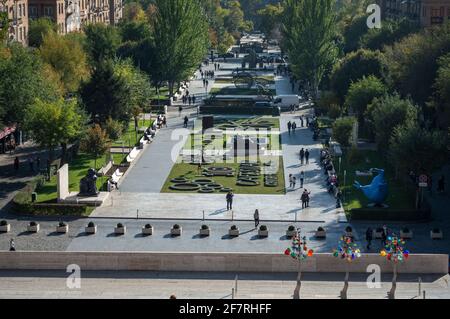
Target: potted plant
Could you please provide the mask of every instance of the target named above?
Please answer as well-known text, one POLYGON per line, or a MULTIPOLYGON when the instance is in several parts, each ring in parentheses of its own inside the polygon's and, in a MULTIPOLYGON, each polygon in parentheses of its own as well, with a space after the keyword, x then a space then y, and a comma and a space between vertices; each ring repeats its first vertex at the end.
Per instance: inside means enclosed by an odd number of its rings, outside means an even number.
POLYGON ((400 230, 400 237, 403 239, 412 239, 413 237, 413 233, 409 228, 405 227, 404 228, 400 230))
POLYGON ((57 226, 56 228, 56 232, 62 234, 63 234, 67 233, 69 229, 69 225, 63 222, 60 222, 57 226))
POLYGON ((261 225, 258 231, 258 236, 261 237, 268 237, 269 233, 269 231, 266 225, 261 225))
POLYGON ((345 229, 345 235, 348 237, 353 237, 353 233, 352 228, 351 226, 347 226, 345 229))
POLYGON ((87 226, 86 228, 85 226, 85 233, 90 234, 96 234, 97 230, 97 226, 92 222, 89 222, 87 226))
POLYGON ((122 225, 124 224, 119 223, 118 223, 116 228, 115 226, 114 233, 117 235, 124 235, 126 232, 126 226, 122 225))
POLYGON ((443 232, 442 230, 438 228, 434 228, 434 229, 430 231, 430 235, 431 239, 443 239, 443 232))
POLYGON ((208 225, 202 225, 200 231, 200 235, 202 236, 206 236, 204 237, 210 236, 210 229, 208 225))
POLYGON ((234 237, 238 237, 239 235, 239 229, 236 225, 232 225, 230 228, 229 232, 229 236, 234 237))
POLYGON ((290 225, 287 230, 286 232, 286 236, 287 238, 291 238, 295 236, 296 232, 297 232, 295 227, 292 225, 290 225))
POLYGON ((36 233, 39 232, 40 228, 40 225, 37 223, 33 221, 32 222, 31 221, 27 227, 27 231, 32 233, 36 233))
POLYGON ((322 227, 318 227, 318 228, 315 233, 315 237, 318 238, 326 238, 326 232, 324 228, 322 227))
POLYGON ((174 225, 173 226, 171 230, 171 235, 174 236, 181 236, 182 232, 182 227, 180 225, 176 224, 174 225))
POLYGON ((380 228, 376 228, 373 232, 373 238, 376 239, 381 239, 382 237, 383 232, 383 228, 379 227, 380 228))
POLYGON ((11 230, 11 226, 6 220, 2 220, 1 222, 0 220, 0 232, 7 233, 11 230))
POLYGON ((154 229, 152 225, 150 224, 146 224, 142 229, 142 234, 145 235, 153 235, 153 231, 154 229))

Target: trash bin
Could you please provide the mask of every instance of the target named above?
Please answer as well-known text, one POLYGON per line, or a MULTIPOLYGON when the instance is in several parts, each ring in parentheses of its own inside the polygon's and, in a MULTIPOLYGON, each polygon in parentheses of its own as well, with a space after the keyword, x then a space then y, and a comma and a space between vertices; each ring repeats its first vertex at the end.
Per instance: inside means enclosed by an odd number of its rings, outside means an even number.
POLYGON ((37 200, 37 193, 35 192, 34 191, 31 195, 31 199, 34 204, 37 200))

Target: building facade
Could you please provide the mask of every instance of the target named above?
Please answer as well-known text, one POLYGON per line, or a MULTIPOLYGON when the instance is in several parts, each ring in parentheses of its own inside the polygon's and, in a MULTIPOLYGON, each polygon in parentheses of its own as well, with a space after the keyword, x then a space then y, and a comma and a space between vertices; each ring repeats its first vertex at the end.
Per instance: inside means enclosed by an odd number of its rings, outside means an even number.
POLYGON ((28 0, 0 0, 0 12, 7 13, 9 24, 8 26, 0 26, 3 28, 8 28, 7 37, 9 41, 16 41, 21 43, 24 45, 28 45, 28 30, 29 26, 28 11, 28 0))
POLYGON ((29 0, 29 10, 30 18, 34 19, 42 17, 50 17, 57 25, 58 33, 63 34, 80 31, 84 25, 91 23, 102 23, 115 25, 122 17, 122 0, 29 0))
POLYGON ((380 5, 382 12, 382 19, 392 19, 396 20, 402 18, 407 18, 412 21, 423 27, 428 27, 445 23, 445 22, 450 21, 450 0, 378 0, 378 4, 380 5))

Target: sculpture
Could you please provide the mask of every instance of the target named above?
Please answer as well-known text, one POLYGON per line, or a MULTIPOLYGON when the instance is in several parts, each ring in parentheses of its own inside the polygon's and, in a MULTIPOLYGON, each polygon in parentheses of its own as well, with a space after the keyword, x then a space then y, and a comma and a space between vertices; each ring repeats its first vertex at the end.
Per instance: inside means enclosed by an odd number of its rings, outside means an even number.
POLYGON ((89 169, 86 176, 80 180, 80 191, 78 196, 87 197, 97 196, 100 194, 99 193, 96 186, 97 175, 95 170, 91 168, 92 169, 89 169))
POLYGON ((383 207, 383 204, 386 199, 388 195, 388 185, 385 179, 385 171, 382 169, 373 168, 369 171, 377 173, 377 176, 373 178, 371 184, 363 186, 357 181, 354 182, 354 187, 361 190, 364 194, 375 206, 379 207, 383 207))

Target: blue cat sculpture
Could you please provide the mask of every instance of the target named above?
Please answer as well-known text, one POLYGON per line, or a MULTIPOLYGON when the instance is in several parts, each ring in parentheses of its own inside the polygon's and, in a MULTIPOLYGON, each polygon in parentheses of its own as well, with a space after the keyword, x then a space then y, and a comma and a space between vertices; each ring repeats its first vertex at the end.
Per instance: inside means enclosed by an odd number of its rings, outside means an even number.
POLYGON ((369 171, 377 173, 377 176, 373 178, 371 184, 363 186, 359 182, 355 181, 353 186, 358 189, 360 189, 369 200, 377 206, 383 206, 384 203, 388 195, 388 185, 385 179, 385 171, 382 169, 373 168, 369 171))

